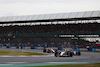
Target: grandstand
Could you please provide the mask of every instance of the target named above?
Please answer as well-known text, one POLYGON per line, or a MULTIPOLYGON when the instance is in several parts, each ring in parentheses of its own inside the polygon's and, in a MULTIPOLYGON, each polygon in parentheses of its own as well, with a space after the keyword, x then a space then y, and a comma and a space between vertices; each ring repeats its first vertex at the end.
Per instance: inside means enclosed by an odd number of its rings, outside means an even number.
MULTIPOLYGON (((18 46, 20 44, 24 46, 42 46, 46 45, 50 47, 52 46, 57 47, 72 47, 72 45, 82 45, 79 47, 87 47, 84 45, 88 44, 88 46, 91 40, 91 46, 93 43, 93 45, 100 41, 100 11, 87 11, 85 12, 81 12, 63 13, 51 14, 37 15, 19 16, 12 16, 4 17, 0 17, 0 41, 1 45, 10 44, 12 46, 18 46)), ((96 47, 98 46, 94 46, 92 47, 96 47)))

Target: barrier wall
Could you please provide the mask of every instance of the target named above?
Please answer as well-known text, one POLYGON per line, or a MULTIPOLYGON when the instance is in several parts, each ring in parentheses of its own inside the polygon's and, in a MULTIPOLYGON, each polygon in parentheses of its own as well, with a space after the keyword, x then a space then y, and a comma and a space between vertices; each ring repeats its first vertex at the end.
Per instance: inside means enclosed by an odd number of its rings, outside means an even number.
MULTIPOLYGON (((23 50, 24 49, 34 49, 43 50, 45 48, 43 47, 22 47, 23 50)), ((67 48, 57 47, 59 48, 55 47, 49 47, 55 50, 61 50, 65 49, 72 50, 72 48, 67 48)), ((20 48, 8 46, 10 47, 8 48, 5 46, 1 47, 3 46, 0 46, 0 49, 22 49, 20 48)), ((77 52, 78 50, 83 51, 90 51, 89 49, 85 48, 76 48, 77 52)), ((96 48, 98 49, 92 48, 91 47, 91 51, 98 51, 100 52, 100 49, 96 48)))
POLYGON ((2 48, 1 45, 0 48, 2 48))
POLYGON ((76 48, 76 51, 79 51, 79 48, 76 48))
POLYGON ((88 51, 88 49, 86 48, 79 48, 80 51, 88 51))
POLYGON ((2 47, 2 49, 6 49, 6 47, 2 47))
POLYGON ((37 49, 42 50, 45 48, 43 47, 37 47, 37 49))
POLYGON ((99 51, 100 53, 100 49, 95 49, 95 51, 99 51))
POLYGON ((95 48, 92 48, 92 51, 95 51, 95 48))
POLYGON ((31 49, 31 47, 25 47, 25 49, 31 49))
POLYGON ((11 47, 12 49, 16 49, 16 47, 11 47))
POLYGON ((58 50, 58 48, 56 47, 50 47, 53 49, 58 50))

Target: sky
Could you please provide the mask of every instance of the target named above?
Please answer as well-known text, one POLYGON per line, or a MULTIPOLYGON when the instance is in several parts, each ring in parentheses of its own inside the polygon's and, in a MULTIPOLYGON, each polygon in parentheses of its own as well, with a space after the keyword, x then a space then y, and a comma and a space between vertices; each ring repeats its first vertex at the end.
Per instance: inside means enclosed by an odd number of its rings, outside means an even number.
POLYGON ((0 0, 0 17, 7 16, 15 16, 30 15, 45 14, 60 13, 74 12, 87 11, 95 11, 100 10, 100 0, 0 0))

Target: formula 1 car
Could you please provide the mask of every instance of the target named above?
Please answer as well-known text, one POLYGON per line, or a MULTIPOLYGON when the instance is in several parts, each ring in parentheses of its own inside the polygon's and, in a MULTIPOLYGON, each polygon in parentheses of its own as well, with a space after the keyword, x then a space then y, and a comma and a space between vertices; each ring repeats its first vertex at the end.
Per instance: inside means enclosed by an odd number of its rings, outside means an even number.
POLYGON ((56 58, 57 57, 73 57, 73 52, 69 50, 64 50, 60 52, 59 52, 56 50, 54 54, 56 58))
POLYGON ((77 55, 80 56, 81 54, 81 52, 79 51, 73 51, 73 55, 77 55))
POLYGON ((55 53, 55 50, 51 48, 44 48, 43 51, 45 53, 55 53))

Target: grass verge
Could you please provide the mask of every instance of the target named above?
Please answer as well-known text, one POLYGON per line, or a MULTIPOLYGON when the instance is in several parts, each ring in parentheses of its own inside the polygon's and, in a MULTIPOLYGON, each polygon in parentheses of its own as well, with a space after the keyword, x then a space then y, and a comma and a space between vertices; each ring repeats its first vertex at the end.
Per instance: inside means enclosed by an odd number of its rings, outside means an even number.
POLYGON ((100 53, 99 51, 80 51, 83 52, 91 52, 96 53, 100 53))
MULTIPOLYGON (((47 66, 34 66, 37 67, 100 67, 100 63, 96 63, 94 64, 71 64, 63 65, 59 65, 47 66)), ((31 67, 35 67, 33 66, 28 66, 31 67)))
POLYGON ((28 52, 16 51, 4 50, 0 50, 0 56, 17 56, 24 55, 28 56, 33 55, 44 55, 46 54, 32 52, 28 52))

